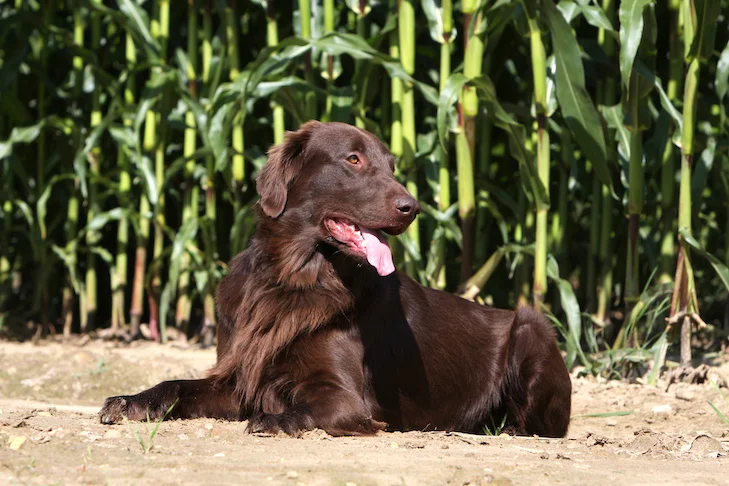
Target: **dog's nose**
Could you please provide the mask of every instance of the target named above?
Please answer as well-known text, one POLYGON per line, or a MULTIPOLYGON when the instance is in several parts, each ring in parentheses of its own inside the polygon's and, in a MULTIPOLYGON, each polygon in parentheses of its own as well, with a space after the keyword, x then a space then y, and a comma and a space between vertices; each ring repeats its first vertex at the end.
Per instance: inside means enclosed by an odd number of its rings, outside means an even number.
POLYGON ((395 200, 395 205, 398 210, 405 216, 416 215, 420 213, 420 207, 418 202, 414 198, 410 197, 403 197, 395 200))

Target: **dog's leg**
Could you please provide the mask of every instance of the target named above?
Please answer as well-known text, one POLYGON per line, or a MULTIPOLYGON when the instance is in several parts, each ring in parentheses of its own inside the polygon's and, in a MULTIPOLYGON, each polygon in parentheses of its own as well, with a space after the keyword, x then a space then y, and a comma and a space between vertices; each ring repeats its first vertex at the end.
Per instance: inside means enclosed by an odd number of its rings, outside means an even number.
POLYGON ((99 414, 100 422, 106 424, 114 424, 122 421, 124 417, 132 421, 136 421, 148 419, 155 420, 161 418, 169 411, 168 418, 187 418, 206 417, 233 420, 241 419, 240 407, 231 386, 223 385, 214 385, 211 379, 165 381, 136 395, 126 396, 118 396, 107 398, 99 414))
POLYGON ((335 386, 307 386, 306 392, 299 394, 300 401, 281 414, 258 414, 250 418, 247 430, 253 432, 277 433, 281 431, 292 436, 297 436, 304 431, 319 428, 333 436, 372 435, 385 428, 387 424, 374 420, 367 410, 362 398, 353 392, 335 386))
POLYGON ((518 435, 530 435, 535 434, 545 437, 565 437, 569 425, 571 409, 571 379, 555 341, 553 331, 546 319, 530 309, 524 308, 518 312, 512 335, 512 353, 509 374, 515 377, 519 384, 507 392, 509 415, 518 435))

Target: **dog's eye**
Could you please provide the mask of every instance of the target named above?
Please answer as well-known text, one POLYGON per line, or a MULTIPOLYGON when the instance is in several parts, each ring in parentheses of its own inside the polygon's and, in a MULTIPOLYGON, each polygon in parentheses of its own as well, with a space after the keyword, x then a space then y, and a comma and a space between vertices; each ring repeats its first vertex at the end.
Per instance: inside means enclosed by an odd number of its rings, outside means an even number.
POLYGON ((357 155, 353 154, 352 154, 348 156, 346 160, 352 164, 358 164, 360 161, 359 157, 357 155))

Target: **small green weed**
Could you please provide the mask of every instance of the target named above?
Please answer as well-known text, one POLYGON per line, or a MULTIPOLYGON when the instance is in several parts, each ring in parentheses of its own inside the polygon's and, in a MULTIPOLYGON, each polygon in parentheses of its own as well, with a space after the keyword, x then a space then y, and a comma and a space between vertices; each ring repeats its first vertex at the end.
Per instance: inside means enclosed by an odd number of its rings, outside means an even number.
POLYGON ((493 416, 490 417, 491 426, 485 424, 483 428, 485 434, 489 436, 496 436, 500 435, 504 428, 506 423, 507 416, 505 414, 502 419, 500 424, 495 425, 493 421, 493 416))
MULTIPOLYGON (((151 424, 151 420, 147 411, 147 421, 143 422, 146 435, 146 439, 141 436, 138 430, 130 428, 135 438, 142 448, 144 454, 148 453, 154 446, 154 440, 161 424, 171 412, 179 399, 176 399, 161 418, 157 421, 154 427, 151 431, 148 429, 147 424, 151 424)), ((123 418, 125 422, 129 427, 130 423, 126 417, 123 418)))
POLYGON ((600 418, 631 415, 635 412, 631 410, 629 411, 603 412, 604 413, 592 413, 576 415, 572 415, 571 419, 582 418, 600 418))
MULTIPOLYGON (((720 411, 716 405, 710 401, 708 401, 709 405, 710 405, 717 415, 725 424, 729 425, 729 419, 720 411)), ((712 385, 719 393, 725 405, 729 406, 729 401, 726 396, 723 392, 718 385, 714 379, 710 380, 712 385)))

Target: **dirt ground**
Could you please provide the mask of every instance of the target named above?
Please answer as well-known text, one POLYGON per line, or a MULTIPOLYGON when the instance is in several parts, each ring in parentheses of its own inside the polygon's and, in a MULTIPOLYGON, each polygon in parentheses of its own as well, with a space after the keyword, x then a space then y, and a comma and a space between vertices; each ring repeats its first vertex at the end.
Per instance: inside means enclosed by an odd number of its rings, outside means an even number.
MULTIPOLYGON (((48 341, 37 344, 0 342, 0 484, 178 484, 351 485, 606 484, 729 484, 729 427, 718 418, 709 401, 729 415, 729 407, 711 385, 672 385, 666 393, 664 382, 657 387, 574 377, 573 418, 568 436, 562 440, 465 435, 435 432, 383 433, 371 438, 333 438, 320 431, 310 432, 300 439, 243 434, 245 424, 202 419, 163 422, 154 437, 148 438, 155 424, 136 423, 105 426, 99 424, 96 414, 107 395, 134 393, 165 379, 200 377, 215 360, 214 351, 144 343, 129 345, 92 341, 82 344, 63 344, 48 341), (584 416, 599 413, 623 414, 609 416, 584 416), (146 454, 135 433, 149 449, 146 454)), ((729 379, 729 363, 716 369, 729 379)))

